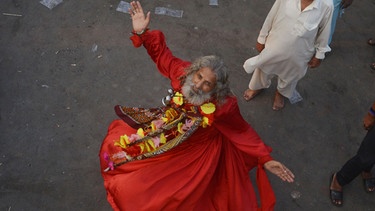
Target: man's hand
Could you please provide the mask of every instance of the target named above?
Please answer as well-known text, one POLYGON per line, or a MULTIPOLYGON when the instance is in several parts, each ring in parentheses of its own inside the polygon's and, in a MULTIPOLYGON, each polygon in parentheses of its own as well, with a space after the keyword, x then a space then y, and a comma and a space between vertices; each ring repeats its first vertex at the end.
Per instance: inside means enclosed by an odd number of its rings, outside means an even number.
POLYGON ((256 49, 259 53, 265 48, 265 44, 260 44, 258 41, 256 44, 256 49))
POLYGON ((363 119, 364 128, 367 130, 371 129, 374 125, 375 123, 375 117, 373 116, 369 113, 364 117, 364 121, 363 119))
POLYGON ((315 68, 319 66, 321 62, 321 59, 317 59, 314 55, 308 63, 308 66, 311 68, 315 68))
POLYGON ((132 1, 130 4, 131 8, 129 10, 130 15, 132 20, 133 28, 134 32, 139 33, 143 32, 148 26, 150 22, 150 13, 149 11, 145 17, 142 7, 139 1, 132 1))
POLYGON ((280 178, 284 181, 291 182, 295 181, 294 180, 294 174, 286 167, 281 163, 277 161, 273 160, 272 160, 270 161, 269 161, 264 164, 264 168, 266 169, 280 178))

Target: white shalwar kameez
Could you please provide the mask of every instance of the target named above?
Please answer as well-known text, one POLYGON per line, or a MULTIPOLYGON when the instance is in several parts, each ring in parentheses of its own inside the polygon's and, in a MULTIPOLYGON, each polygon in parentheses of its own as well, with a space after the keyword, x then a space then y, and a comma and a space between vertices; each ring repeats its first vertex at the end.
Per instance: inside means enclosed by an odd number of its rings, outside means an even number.
POLYGON ((270 86, 272 77, 278 76, 278 82, 277 89, 281 94, 289 99, 291 103, 295 103, 303 99, 296 90, 297 83, 306 73, 309 62, 314 55, 319 59, 324 59, 324 54, 331 50, 328 43, 330 33, 333 7, 332 0, 315 0, 301 12, 301 0, 276 0, 267 17, 264 23, 257 40, 260 44, 265 44, 265 47, 260 54, 245 61, 244 68, 247 73, 254 73, 248 87, 252 90, 259 90, 270 86))

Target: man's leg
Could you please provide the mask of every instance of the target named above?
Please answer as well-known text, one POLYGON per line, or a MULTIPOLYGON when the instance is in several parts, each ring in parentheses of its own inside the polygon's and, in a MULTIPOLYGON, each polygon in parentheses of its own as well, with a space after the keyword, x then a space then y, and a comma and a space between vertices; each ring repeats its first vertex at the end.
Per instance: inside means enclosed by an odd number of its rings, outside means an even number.
POLYGON ((260 93, 262 89, 268 88, 271 84, 271 79, 275 76, 273 75, 269 75, 265 73, 258 68, 256 68, 249 83, 249 89, 245 90, 243 96, 246 101, 248 101, 252 99, 260 93))
POLYGON ((374 165, 375 161, 375 130, 373 127, 367 134, 362 142, 360 147, 356 155, 346 162, 339 172, 335 173, 332 177, 331 186, 330 184, 331 199, 332 203, 337 206, 341 206, 343 203, 343 186, 349 183, 361 173, 364 180, 367 192, 371 192, 374 191, 374 182, 372 178, 371 169, 374 165))
POLYGON ((356 155, 352 158, 346 162, 339 172, 337 172, 337 180, 341 187, 349 183, 360 174, 364 171, 370 171, 373 166, 375 162, 375 130, 373 127, 367 134, 363 140, 359 149, 356 155))

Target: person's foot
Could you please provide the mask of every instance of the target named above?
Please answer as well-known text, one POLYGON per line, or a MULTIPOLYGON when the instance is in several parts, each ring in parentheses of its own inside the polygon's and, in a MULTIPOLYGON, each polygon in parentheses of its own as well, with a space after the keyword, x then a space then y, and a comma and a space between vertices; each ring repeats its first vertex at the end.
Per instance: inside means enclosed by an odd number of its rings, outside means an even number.
POLYGON ((334 173, 331 177, 329 191, 330 189, 330 198, 333 205, 338 206, 342 206, 343 202, 343 189, 341 185, 338 182, 336 178, 336 173, 334 173))
POLYGON ((263 89, 255 90, 248 89, 246 90, 245 91, 243 95, 243 98, 247 101, 249 101, 256 97, 263 89))
POLYGON ((365 172, 365 171, 361 173, 362 178, 363 180, 365 191, 371 193, 369 192, 374 192, 375 190, 375 179, 372 174, 371 172, 365 172))
POLYGON ((369 39, 368 39, 367 43, 372 46, 375 46, 375 40, 371 38, 369 39))
POLYGON ((277 111, 282 109, 283 107, 284 109, 284 96, 282 95, 277 91, 276 91, 273 104, 273 110, 277 111))

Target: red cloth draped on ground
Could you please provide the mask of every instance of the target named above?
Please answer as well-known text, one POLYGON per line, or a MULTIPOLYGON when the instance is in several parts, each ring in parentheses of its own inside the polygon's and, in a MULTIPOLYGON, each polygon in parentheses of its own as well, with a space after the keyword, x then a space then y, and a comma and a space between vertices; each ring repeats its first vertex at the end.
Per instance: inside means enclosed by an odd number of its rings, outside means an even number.
MULTIPOLYGON (((232 96, 227 98, 223 105, 218 105, 214 115, 214 121, 212 125, 205 128, 200 128, 184 142, 172 149, 160 155, 142 160, 132 161, 117 167, 112 171, 103 172, 108 166, 102 155, 106 152, 117 150, 113 144, 124 134, 132 134, 137 131, 121 120, 116 120, 110 125, 107 135, 104 140, 99 154, 104 185, 107 191, 107 198, 114 210, 199 210, 273 210, 275 198, 265 171, 262 166, 266 162, 272 159, 270 155, 271 149, 265 145, 257 134, 242 117, 239 110, 236 98, 232 96), (257 166, 257 182, 260 195, 261 209, 257 204, 256 195, 248 174, 250 170, 257 166)), ((174 57, 166 46, 163 34, 159 31, 152 31, 144 34, 141 38, 143 44, 163 75, 171 79, 171 85, 177 91, 180 87, 178 77, 184 74, 183 70, 189 63, 174 57)))

